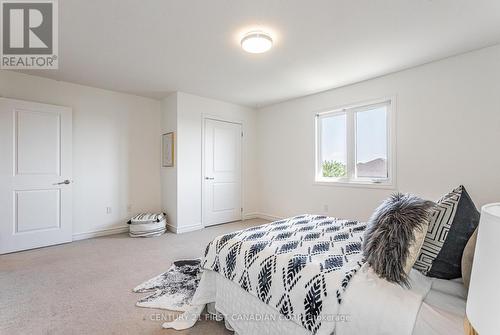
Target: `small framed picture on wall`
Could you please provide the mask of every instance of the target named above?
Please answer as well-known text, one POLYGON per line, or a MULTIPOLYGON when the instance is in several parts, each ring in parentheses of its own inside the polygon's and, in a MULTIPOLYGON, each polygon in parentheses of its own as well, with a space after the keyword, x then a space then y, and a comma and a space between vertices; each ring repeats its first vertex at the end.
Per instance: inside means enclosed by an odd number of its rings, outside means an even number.
POLYGON ((168 132, 170 133, 163 134, 162 137, 162 167, 173 167, 174 165, 174 132, 168 132))

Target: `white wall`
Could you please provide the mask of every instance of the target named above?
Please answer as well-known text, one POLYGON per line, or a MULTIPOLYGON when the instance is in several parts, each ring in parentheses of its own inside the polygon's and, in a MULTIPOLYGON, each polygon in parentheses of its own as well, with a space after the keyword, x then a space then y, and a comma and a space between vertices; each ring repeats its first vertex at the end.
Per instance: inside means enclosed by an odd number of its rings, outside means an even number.
MULTIPOLYGON (((202 126, 203 115, 215 116, 230 120, 242 122, 245 135, 242 142, 243 178, 243 200, 244 216, 257 212, 257 194, 256 173, 257 169, 256 134, 256 111, 253 109, 185 93, 175 92, 177 107, 176 127, 172 125, 173 118, 170 119, 171 125, 164 125, 164 129, 177 129, 176 138, 177 153, 176 168, 177 180, 176 218, 173 229, 178 232, 183 232, 201 228, 202 224, 202 126)), ((168 177, 163 176, 162 181, 162 186, 168 193, 163 198, 171 197, 169 189, 173 188, 174 182, 168 177)), ((169 113, 168 108, 163 108, 164 115, 169 113)), ((166 210, 165 200, 163 205, 166 210)))
POLYGON ((99 231, 123 226, 129 215, 136 212, 160 209, 160 102, 155 100, 31 76, 13 72, 0 71, 0 95, 4 97, 68 106, 73 109, 73 209, 73 231, 76 238, 92 236, 84 233, 99 231), (112 208, 112 214, 105 214, 108 206, 112 208), (127 205, 132 205, 132 213, 127 212, 127 205))
POLYGON ((258 112, 259 192, 259 212, 276 216, 288 216, 303 212, 322 213, 324 204, 329 206, 329 215, 340 217, 366 219, 380 202, 393 191, 387 190, 313 185, 314 175, 314 112, 327 108, 395 95, 397 96, 397 189, 404 192, 412 192, 430 199, 437 199, 456 185, 464 184, 478 206, 500 199, 500 46, 495 46, 349 86, 263 108, 258 112))
POLYGON ((73 107, 74 201, 74 233, 83 237, 85 233, 122 226, 128 216, 127 205, 132 204, 132 212, 166 210, 176 231, 185 231, 201 227, 201 186, 202 114, 242 121, 245 134, 243 141, 243 162, 244 214, 249 217, 257 213, 275 216, 287 216, 305 212, 322 213, 324 204, 329 206, 329 215, 365 219, 392 190, 368 189, 314 185, 314 111, 389 96, 397 95, 397 190, 411 192, 435 200, 456 185, 464 183, 478 206, 488 202, 500 201, 500 93, 500 45, 349 86, 263 108, 258 111, 248 108, 179 92, 160 101, 0 70, 0 96, 73 107), (175 168, 160 168, 160 134, 176 130, 175 168), (112 214, 105 214, 107 205, 113 208, 112 214))

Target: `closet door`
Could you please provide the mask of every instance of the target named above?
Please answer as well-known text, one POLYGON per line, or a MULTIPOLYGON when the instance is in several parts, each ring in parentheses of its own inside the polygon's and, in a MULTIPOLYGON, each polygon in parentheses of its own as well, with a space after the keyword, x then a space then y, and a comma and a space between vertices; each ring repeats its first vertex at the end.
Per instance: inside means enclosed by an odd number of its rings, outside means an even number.
POLYGON ((242 128, 241 124, 209 119, 205 119, 204 160, 204 195, 203 199, 204 203, 204 225, 206 226, 234 221, 241 220, 241 209, 242 205, 241 196, 242 185, 241 170, 241 148, 242 128))

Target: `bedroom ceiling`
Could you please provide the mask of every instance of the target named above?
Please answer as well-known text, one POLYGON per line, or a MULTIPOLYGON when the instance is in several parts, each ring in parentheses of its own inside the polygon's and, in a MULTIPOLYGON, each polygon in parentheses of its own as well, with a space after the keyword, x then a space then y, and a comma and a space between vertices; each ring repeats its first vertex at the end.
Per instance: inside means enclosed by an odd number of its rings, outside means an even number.
POLYGON ((496 0, 279 0, 186 0, 180 1, 168 0, 59 0, 59 70, 32 71, 28 73, 55 79, 151 97, 161 98, 176 90, 250 106, 261 106, 349 84, 500 42, 500 1, 496 0), (254 29, 263 29, 272 35, 274 46, 269 52, 262 54, 250 54, 243 51, 239 44, 242 34, 254 29))

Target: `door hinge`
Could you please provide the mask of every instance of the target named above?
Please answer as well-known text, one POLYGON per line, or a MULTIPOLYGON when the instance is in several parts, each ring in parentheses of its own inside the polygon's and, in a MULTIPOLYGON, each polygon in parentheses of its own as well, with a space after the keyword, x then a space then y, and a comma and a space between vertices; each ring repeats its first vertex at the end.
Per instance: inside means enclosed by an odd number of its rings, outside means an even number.
POLYGON ((242 138, 244 135, 242 130, 241 135, 242 138))
POLYGON ((241 213, 243 213, 243 208, 239 209, 241 210, 241 213))

